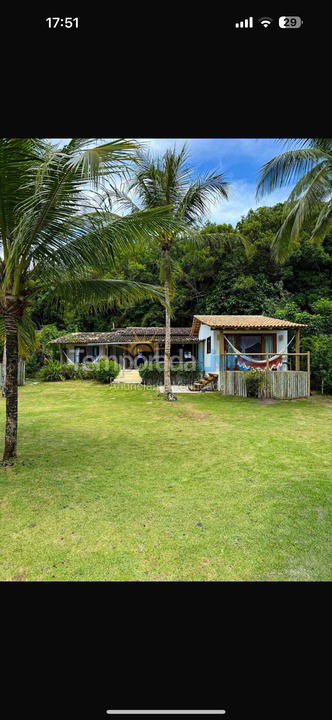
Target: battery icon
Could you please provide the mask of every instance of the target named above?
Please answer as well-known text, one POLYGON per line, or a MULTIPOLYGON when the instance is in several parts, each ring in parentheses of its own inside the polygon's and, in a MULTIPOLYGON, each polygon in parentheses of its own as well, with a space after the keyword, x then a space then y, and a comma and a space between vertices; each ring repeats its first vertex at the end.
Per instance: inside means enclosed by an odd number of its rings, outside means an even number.
POLYGON ((296 16, 282 16, 280 17, 279 18, 279 27, 283 29, 293 29, 302 27, 303 21, 300 17, 296 16))

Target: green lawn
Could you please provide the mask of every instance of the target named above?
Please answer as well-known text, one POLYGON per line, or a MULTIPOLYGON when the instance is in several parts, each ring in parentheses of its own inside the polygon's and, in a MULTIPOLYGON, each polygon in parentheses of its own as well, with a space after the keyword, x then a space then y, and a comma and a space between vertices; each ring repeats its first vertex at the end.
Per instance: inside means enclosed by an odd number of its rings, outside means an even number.
MULTIPOLYGON (((253 399, 225 398, 217 394, 179 395, 177 403, 166 403, 152 390, 126 390, 79 381, 61 383, 28 385, 20 389, 19 457, 16 466, 1 470, 1 580, 140 580, 221 580, 225 581, 270 580, 332 580, 331 510, 332 506, 332 448, 331 437, 332 399, 312 399, 264 405, 253 399)), ((1 398, 1 430, 3 434, 4 402, 1 398)))

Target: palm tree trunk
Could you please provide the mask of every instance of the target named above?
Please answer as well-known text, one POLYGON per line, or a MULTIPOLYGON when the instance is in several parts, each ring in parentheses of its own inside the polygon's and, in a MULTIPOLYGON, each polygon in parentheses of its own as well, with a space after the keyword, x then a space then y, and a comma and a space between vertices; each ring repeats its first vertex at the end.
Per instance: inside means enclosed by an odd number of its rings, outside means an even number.
POLYGON ((177 400, 172 391, 170 371, 171 371, 171 364, 170 360, 171 348, 171 328, 170 305, 171 294, 170 283, 170 274, 169 249, 164 249, 164 264, 165 280, 164 284, 166 305, 165 316, 165 340, 164 363, 164 388, 165 400, 177 400))
POLYGON ((4 343, 3 355, 3 359, 2 364, 3 365, 2 378, 3 385, 2 390, 2 396, 5 397, 5 393, 4 391, 6 379, 6 340, 4 343))
POLYGON ((6 416, 5 439, 5 445, 3 459, 3 464, 10 464, 16 456, 17 430, 18 410, 18 340, 17 317, 15 312, 10 312, 5 314, 6 352, 5 362, 6 362, 5 374, 4 395, 6 399, 6 416))

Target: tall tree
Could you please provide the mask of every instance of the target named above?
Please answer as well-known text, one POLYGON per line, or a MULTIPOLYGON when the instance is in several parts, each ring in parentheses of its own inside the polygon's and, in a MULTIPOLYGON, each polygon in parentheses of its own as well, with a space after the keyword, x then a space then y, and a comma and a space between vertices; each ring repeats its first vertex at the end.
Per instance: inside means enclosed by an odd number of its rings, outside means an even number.
POLYGON ((136 142, 120 139, 98 146, 93 139, 72 139, 61 151, 47 140, 31 138, 26 139, 2 138, 0 142, 0 238, 2 249, 0 268, 0 322, 3 326, 6 344, 6 378, 4 392, 6 400, 6 423, 3 462, 9 464, 16 455, 18 399, 17 379, 18 361, 18 342, 28 342, 34 333, 29 318, 29 306, 34 295, 44 286, 52 288, 55 295, 70 303, 99 306, 111 300, 120 302, 140 299, 146 295, 162 297, 162 291, 146 284, 116 279, 103 279, 103 273, 114 266, 117 254, 123 247, 141 238, 146 240, 157 232, 170 230, 174 225, 174 219, 168 208, 154 208, 125 217, 118 216, 103 207, 99 190, 100 186, 129 168, 137 155, 136 142))
POLYGON ((156 241, 161 251, 162 263, 162 276, 164 284, 166 305, 165 316, 164 390, 166 400, 174 399, 171 386, 170 361, 171 337, 171 304, 174 293, 172 273, 172 247, 200 221, 210 208, 212 201, 228 198, 228 186, 223 173, 212 172, 198 175, 188 163, 189 155, 185 145, 178 153, 175 148, 167 150, 163 156, 154 158, 148 151, 140 154, 134 177, 121 189, 114 187, 112 195, 120 207, 131 212, 136 212, 141 208, 153 208, 172 205, 177 226, 171 231, 156 232, 156 241))
POLYGON ((332 139, 326 138, 288 139, 284 141, 286 146, 293 142, 295 148, 284 152, 271 160, 263 166, 257 190, 257 198, 262 197, 279 187, 296 182, 295 186, 290 194, 285 207, 285 215, 284 220, 275 238, 274 249, 277 259, 282 262, 289 256, 300 236, 301 231, 305 222, 318 212, 318 218, 311 237, 316 244, 320 244, 324 239, 328 231, 332 226, 332 139))

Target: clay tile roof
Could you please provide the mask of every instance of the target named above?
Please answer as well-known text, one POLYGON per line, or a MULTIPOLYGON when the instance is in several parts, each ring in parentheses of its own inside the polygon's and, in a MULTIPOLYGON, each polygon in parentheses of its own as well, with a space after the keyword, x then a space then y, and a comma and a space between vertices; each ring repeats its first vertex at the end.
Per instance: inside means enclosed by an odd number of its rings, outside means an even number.
MULTIPOLYGON (((70 344, 85 345, 107 343, 114 343, 118 344, 125 343, 133 343, 146 340, 157 343, 159 342, 163 343, 165 339, 165 327, 140 327, 117 328, 109 332, 87 332, 69 333, 54 340, 49 344, 70 344)), ((196 342, 196 338, 193 338, 190 327, 180 328, 171 328, 171 339, 173 343, 177 343, 184 344, 196 342)))
POLYGON ((198 336, 200 324, 205 324, 214 329, 231 330, 241 329, 242 330, 255 330, 272 329, 303 328, 307 325, 291 322, 286 320, 259 315, 194 315, 191 331, 193 336, 198 336))

